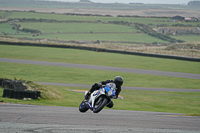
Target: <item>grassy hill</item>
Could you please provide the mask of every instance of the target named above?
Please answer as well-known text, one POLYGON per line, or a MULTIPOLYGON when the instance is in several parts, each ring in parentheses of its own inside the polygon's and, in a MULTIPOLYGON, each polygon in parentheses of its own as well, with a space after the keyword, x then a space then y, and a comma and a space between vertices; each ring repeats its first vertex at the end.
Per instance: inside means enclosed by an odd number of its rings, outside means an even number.
MULTIPOLYGON (((54 66, 48 66, 12 63, 8 63, 0 62, 0 71, 1 69, 0 77, 6 77, 12 80, 14 77, 34 81, 43 82, 47 82, 83 84, 90 84, 107 79, 113 78, 117 75, 124 77, 124 86, 158 88, 171 88, 190 89, 199 89, 199 80, 195 79, 179 78, 171 77, 129 73, 119 72, 114 72, 99 70, 93 70, 74 68, 70 68, 54 66)), ((46 61, 59 62, 96 65, 111 66, 156 70, 182 72, 195 73, 199 73, 199 62, 182 61, 169 59, 162 59, 158 58, 116 54, 80 50, 56 48, 31 47, 19 46, 14 46, 0 45, 0 57, 5 58, 46 61)), ((123 88, 121 94, 124 98, 123 100, 119 99, 113 100, 115 104, 114 109, 127 110, 152 111, 163 112, 185 113, 189 115, 200 115, 199 112, 200 104, 199 106, 200 92, 165 92, 153 91, 131 90, 124 90, 123 88)), ((42 92, 42 98, 37 100, 26 100, 28 101, 14 99, 2 98, 3 88, 0 87, 0 101, 15 103, 44 105, 49 106, 63 106, 78 107, 84 95, 83 93, 74 92, 73 90, 88 90, 89 88, 80 87, 60 86, 32 85, 38 90, 42 92)))
MULTIPOLYGON (((175 41, 179 40, 184 40, 186 44, 192 44, 196 46, 200 44, 199 35, 172 36, 157 34, 157 27, 170 27, 174 25, 178 25, 184 27, 199 27, 200 23, 171 22, 169 17, 162 16, 162 13, 173 15, 177 13, 183 13, 183 10, 191 10, 187 12, 193 14, 192 10, 199 10, 198 8, 184 5, 159 5, 137 4, 122 4, 118 3, 112 4, 83 3, 55 2, 26 0, 0 0, 0 7, 5 10, 0 11, 0 41, 5 42, 9 41, 20 42, 52 43, 56 44, 62 41, 62 45, 76 45, 95 47, 101 47, 109 49, 113 49, 142 52, 151 52, 159 54, 173 54, 181 56, 200 57, 199 50, 191 48, 186 49, 164 50, 169 45, 173 45, 172 40, 176 42, 178 46, 183 44, 175 41), (133 12, 137 14, 142 11, 143 8, 146 15, 138 16, 133 16, 133 12), (67 12, 63 9, 76 9, 76 13, 67 12), (122 12, 127 12, 131 16, 118 14, 122 12), (82 12, 85 8, 89 13, 82 12), (161 17, 151 17, 158 14, 161 17), (37 12, 40 8, 44 12, 37 12), (14 11, 14 9, 21 10, 23 11, 14 11), (61 13, 54 13, 61 10, 61 13), (71 43, 67 42, 71 39, 71 43), (43 13, 47 10, 48 13, 43 13), (22 10, 29 10, 28 12, 22 10)), ((46 61, 96 65, 111 66, 154 70, 178 72, 199 74, 199 62, 195 62, 167 59, 148 57, 97 52, 69 49, 33 47, 13 46, 8 46, 1 43, 0 48, 0 58, 9 58, 46 61)), ((120 74, 125 79, 124 86, 162 88, 199 89, 199 80, 195 79, 179 78, 130 73, 102 71, 98 70, 90 70, 84 69, 34 65, 0 62, 0 77, 6 77, 12 79, 15 77, 33 81, 44 82, 75 83, 74 84, 92 84, 99 81, 112 78, 120 74)), ((121 94, 125 100, 118 99, 114 101, 115 105, 114 109, 164 112, 185 113, 189 115, 199 115, 199 100, 200 94, 197 92, 167 92, 122 90, 121 94)), ((90 88, 78 87, 50 86, 39 85, 41 91, 43 96, 41 99, 28 101, 4 98, 2 96, 4 88, 0 88, 0 101, 4 102, 45 105, 50 106, 63 106, 78 107, 84 95, 70 90, 87 90, 90 88)))
POLYGON ((182 50, 178 50, 171 52, 165 51, 166 46, 170 45, 176 42, 180 43, 185 41, 186 43, 198 45, 199 41, 200 43, 199 35, 176 36, 162 35, 157 33, 157 27, 173 27, 174 25, 178 25, 184 27, 198 27, 200 24, 200 22, 189 22, 191 23, 183 22, 171 22, 169 18, 165 17, 150 17, 122 16, 115 17, 103 15, 81 14, 72 14, 66 13, 62 14, 48 13, 40 13, 33 11, 26 12, 12 11, 0 11, 1 16, 0 31, 0 36, 5 37, 13 37, 18 38, 23 40, 42 41, 53 41, 54 43, 62 41, 67 43, 71 42, 75 42, 82 43, 86 45, 92 45, 96 42, 103 45, 99 47, 114 48, 113 45, 119 46, 121 50, 127 49, 125 50, 141 51, 153 53, 157 53, 170 54, 175 53, 175 55, 198 57, 200 53, 195 51, 195 54, 190 50, 186 52, 182 50), (160 47, 145 47, 148 46, 159 46, 160 47))

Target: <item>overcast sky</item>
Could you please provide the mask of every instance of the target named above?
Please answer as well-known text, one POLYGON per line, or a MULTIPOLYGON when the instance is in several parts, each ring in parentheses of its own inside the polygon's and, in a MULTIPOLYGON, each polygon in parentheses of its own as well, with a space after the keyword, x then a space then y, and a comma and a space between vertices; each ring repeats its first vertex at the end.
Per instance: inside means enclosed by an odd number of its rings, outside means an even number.
MULTIPOLYGON (((194 1, 192 0, 89 0, 92 2, 107 3, 116 3, 114 2, 123 3, 142 3, 149 4, 147 3, 154 4, 152 3, 161 4, 186 4, 190 1, 194 1)), ((81 0, 49 0, 52 1, 59 1, 74 2, 78 2, 81 0)))

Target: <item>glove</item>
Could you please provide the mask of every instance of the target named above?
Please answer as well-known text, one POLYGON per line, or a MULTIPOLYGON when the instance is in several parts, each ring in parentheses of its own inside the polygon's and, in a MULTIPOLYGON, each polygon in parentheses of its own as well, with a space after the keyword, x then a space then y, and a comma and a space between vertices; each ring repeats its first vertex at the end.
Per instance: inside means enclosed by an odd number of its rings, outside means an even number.
POLYGON ((102 84, 100 83, 96 83, 93 85, 95 88, 96 89, 102 88, 102 84))
POLYGON ((88 92, 85 96, 85 99, 88 99, 91 93, 92 92, 88 92))

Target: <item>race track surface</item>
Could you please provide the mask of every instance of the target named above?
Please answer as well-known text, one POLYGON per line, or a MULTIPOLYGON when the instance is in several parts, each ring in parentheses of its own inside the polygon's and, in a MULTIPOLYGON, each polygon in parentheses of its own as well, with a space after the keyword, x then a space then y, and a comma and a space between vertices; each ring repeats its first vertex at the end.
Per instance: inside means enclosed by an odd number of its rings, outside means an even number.
MULTIPOLYGON (((200 133, 200 117, 196 117, 184 116, 184 114, 165 113, 153 112, 132 111, 103 109, 100 113, 96 114, 92 113, 90 110, 85 113, 80 113, 77 107, 58 107, 46 106, 30 105, 10 104, 0 103, 0 133, 42 133, 40 132, 48 133, 113 133, 123 132, 130 133, 136 132, 139 133, 194 133, 200 133)), ((134 73, 154 75, 175 77, 196 79, 200 79, 200 74, 196 74, 182 73, 161 71, 149 70, 136 69, 126 68, 112 67, 102 66, 88 65, 65 63, 38 61, 25 60, 0 58, 0 62, 5 62, 18 63, 29 64, 42 65, 63 67, 67 67, 89 69, 97 70, 114 71, 130 73, 134 73)), ((198 89, 178 89, 156 88, 128 87, 123 87, 123 89, 140 90, 163 91, 169 91, 192 92, 200 92, 198 89)), ((56 83, 52 83, 38 82, 44 84, 56 85, 73 86, 77 86, 90 88, 91 85, 72 84, 56 83)))
POLYGON ((156 132, 163 133, 199 133, 200 131, 199 122, 200 124, 200 117, 195 117, 183 116, 183 114, 164 113, 152 112, 133 111, 117 110, 103 109, 100 113, 96 114, 92 113, 90 110, 85 113, 80 113, 77 107, 59 107, 43 106, 31 105, 9 104, 0 104, 0 131, 3 133, 42 133, 40 132, 49 133, 81 133, 114 133, 123 132, 130 133, 137 132, 142 133, 147 132, 152 133, 156 132))

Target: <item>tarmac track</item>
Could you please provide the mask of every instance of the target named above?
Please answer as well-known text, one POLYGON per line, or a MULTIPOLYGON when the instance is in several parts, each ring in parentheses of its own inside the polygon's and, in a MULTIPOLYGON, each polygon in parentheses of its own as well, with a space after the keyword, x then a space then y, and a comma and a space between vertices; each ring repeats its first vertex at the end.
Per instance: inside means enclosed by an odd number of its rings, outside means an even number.
MULTIPOLYGON (((10 104, 6 104, 0 103, 0 132, 5 133, 38 133, 43 132, 48 133, 80 133, 78 132, 87 133, 95 133, 93 132, 101 133, 108 132, 106 133, 125 132, 129 133, 136 132, 142 133, 146 132, 153 133, 157 132, 162 133, 200 133, 200 128, 199 126, 200 122, 200 117, 194 117, 184 116, 184 114, 163 113, 153 112, 132 111, 118 110, 113 110, 103 109, 100 113, 96 114, 92 113, 90 110, 85 113, 79 113, 78 108, 70 107, 60 107, 42 106, 30 105, 10 104)), ((28 64, 43 65, 64 67, 68 67, 101 70, 112 71, 125 72, 155 75, 186 78, 196 79, 200 79, 200 74, 194 74, 182 73, 159 71, 149 70, 135 69, 112 67, 99 66, 64 63, 49 62, 41 61, 35 61, 14 59, 10 59, 0 58, 0 62, 7 62, 28 64)), ((127 89, 138 89, 138 88, 124 87, 127 89)), ((159 89, 151 88, 153 90, 164 90, 161 88, 159 89)), ((40 82, 46 84, 58 84, 56 83, 48 83, 40 82)), ((139 89, 144 89, 145 90, 150 88, 139 88, 139 89)), ((178 89, 173 89, 174 91, 178 91, 178 89)), ((65 85, 73 85, 71 84, 62 84, 65 85)), ((191 92, 191 89, 186 90, 191 92)), ((80 86, 75 84, 74 84, 74 86, 80 86)))
POLYGON ((120 133, 131 133, 136 132, 143 133, 145 132, 152 133, 199 133, 200 131, 199 122, 200 124, 200 117, 195 117, 183 116, 183 114, 164 113, 154 112, 131 111, 119 110, 115 110, 103 109, 100 113, 96 114, 92 113, 89 109, 87 113, 81 113, 78 111, 78 107, 59 107, 45 106, 31 105, 9 104, 0 104, 0 129, 1 133, 81 133, 120 133))

